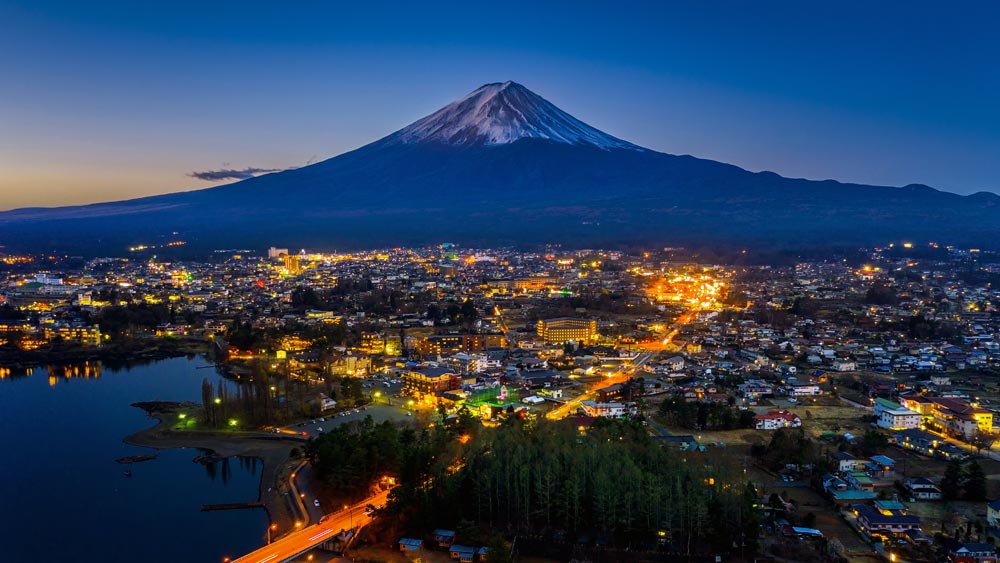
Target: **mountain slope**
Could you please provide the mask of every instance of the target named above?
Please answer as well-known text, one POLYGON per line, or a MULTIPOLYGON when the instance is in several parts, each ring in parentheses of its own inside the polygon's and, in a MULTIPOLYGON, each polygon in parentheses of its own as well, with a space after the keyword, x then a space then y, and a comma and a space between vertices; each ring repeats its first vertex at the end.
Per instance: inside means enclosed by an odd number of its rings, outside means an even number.
POLYGON ((147 243, 176 231, 195 248, 279 245, 322 247, 433 243, 448 239, 481 244, 561 242, 571 244, 710 242, 770 245, 880 242, 892 238, 927 239, 987 246, 1000 230, 999 198, 989 193, 962 197, 923 186, 897 188, 790 179, 769 172, 753 173, 724 163, 654 152, 610 136, 576 119, 520 85, 511 82, 486 85, 450 105, 376 142, 313 165, 208 189, 105 204, 53 209, 24 209, 0 214, 0 243, 16 248, 51 248, 112 253, 129 244, 147 243))

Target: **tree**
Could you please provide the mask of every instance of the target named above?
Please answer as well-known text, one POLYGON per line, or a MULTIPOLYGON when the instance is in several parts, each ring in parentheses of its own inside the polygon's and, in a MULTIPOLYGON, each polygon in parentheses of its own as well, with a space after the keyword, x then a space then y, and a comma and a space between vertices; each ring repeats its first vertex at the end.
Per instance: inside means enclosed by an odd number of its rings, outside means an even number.
POLYGON ((978 461, 974 460, 969 464, 965 484, 965 499, 971 501, 983 501, 986 497, 986 488, 987 484, 985 474, 978 461))
POLYGON ((503 538, 498 536, 493 539, 489 544, 486 559, 487 563, 511 563, 512 559, 511 554, 511 545, 506 542, 503 538))
POLYGON ((986 431, 977 430, 973 435, 969 441, 970 444, 975 447, 977 451, 977 455, 979 455, 983 449, 990 450, 995 439, 995 435, 990 432, 986 431))
POLYGON ((961 492, 963 473, 961 463, 957 460, 953 460, 948 465, 940 484, 940 488, 943 496, 946 500, 955 500, 959 498, 961 492))

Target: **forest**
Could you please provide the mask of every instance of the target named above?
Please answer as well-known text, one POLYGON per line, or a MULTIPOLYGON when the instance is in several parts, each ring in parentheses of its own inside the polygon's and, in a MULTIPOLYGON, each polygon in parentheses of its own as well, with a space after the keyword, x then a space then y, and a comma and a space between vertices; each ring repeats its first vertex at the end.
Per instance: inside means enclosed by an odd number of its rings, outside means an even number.
POLYGON ((603 537, 613 546, 636 549, 659 548, 678 553, 753 553, 760 524, 754 506, 758 495, 747 480, 743 464, 697 453, 683 453, 657 443, 638 423, 600 419, 587 428, 564 421, 556 422, 512 419, 495 428, 482 428, 468 412, 428 428, 398 427, 391 423, 374 424, 370 419, 355 426, 344 426, 314 441, 306 448, 319 477, 333 495, 352 500, 364 497, 382 475, 396 476, 401 483, 392 493, 388 511, 409 533, 420 534, 436 527, 468 528, 549 538, 603 537))

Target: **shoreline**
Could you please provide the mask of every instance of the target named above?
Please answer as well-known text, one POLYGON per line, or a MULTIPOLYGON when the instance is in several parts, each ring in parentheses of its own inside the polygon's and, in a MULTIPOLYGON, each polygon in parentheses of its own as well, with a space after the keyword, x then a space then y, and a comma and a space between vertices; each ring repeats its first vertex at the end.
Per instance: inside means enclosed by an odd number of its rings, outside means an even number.
POLYGON ((277 524, 276 538, 292 530, 296 521, 302 519, 290 505, 296 504, 290 498, 288 478, 292 468, 298 465, 299 460, 290 458, 290 453, 293 448, 301 449, 303 444, 298 440, 281 439, 262 432, 244 432, 236 434, 206 431, 178 431, 170 428, 176 414, 170 409, 155 410, 144 408, 138 404, 131 405, 142 410, 157 423, 152 426, 135 432, 123 438, 124 443, 134 446, 155 449, 195 449, 208 452, 208 456, 200 455, 192 459, 192 463, 207 463, 235 456, 259 459, 263 463, 259 482, 257 500, 262 501, 270 523, 277 524))
POLYGON ((17 369, 24 369, 48 365, 62 365, 86 362, 96 362, 107 363, 109 367, 148 363, 171 358, 193 355, 203 355, 209 352, 210 344, 200 339, 188 338, 174 339, 136 339, 105 343, 100 346, 87 346, 72 344, 47 345, 33 350, 10 349, 5 347, 0 350, 0 365, 17 369))

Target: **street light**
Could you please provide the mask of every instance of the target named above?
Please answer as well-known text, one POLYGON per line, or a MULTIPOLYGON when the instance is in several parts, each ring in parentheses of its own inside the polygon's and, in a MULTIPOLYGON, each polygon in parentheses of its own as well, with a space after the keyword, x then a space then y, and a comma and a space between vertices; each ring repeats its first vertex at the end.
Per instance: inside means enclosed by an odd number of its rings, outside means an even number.
POLYGON ((354 530, 353 529, 353 512, 349 509, 348 505, 344 505, 344 509, 348 511, 349 515, 350 529, 354 530))
POLYGON ((273 530, 274 531, 276 531, 277 527, 277 523, 273 523, 268 527, 267 538, 267 543, 270 544, 272 540, 271 538, 273 530))

